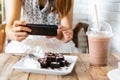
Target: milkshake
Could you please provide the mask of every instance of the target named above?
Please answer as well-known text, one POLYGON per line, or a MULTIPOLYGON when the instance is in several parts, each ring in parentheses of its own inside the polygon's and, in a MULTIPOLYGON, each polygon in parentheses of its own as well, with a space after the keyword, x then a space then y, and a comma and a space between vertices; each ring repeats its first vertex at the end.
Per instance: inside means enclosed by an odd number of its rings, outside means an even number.
POLYGON ((106 37, 102 36, 104 37, 98 37, 90 36, 88 37, 89 41, 89 47, 90 57, 91 65, 106 65, 107 61, 107 55, 109 51, 110 37, 106 37))
POLYGON ((109 52, 110 40, 112 35, 112 31, 111 26, 107 23, 103 22, 101 23, 100 24, 100 28, 99 29, 95 27, 97 25, 95 24, 94 24, 90 26, 89 27, 87 33, 88 37, 89 47, 90 60, 90 64, 94 66, 103 66, 107 65, 107 56, 109 52))

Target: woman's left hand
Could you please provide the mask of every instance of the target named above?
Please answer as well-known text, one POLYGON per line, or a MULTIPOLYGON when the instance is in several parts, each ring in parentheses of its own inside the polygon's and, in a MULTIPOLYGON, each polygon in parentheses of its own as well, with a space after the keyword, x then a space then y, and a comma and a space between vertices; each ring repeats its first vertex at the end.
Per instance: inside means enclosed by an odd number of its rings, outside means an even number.
POLYGON ((73 30, 71 29, 60 25, 58 28, 58 32, 57 30, 58 33, 56 38, 63 41, 63 42, 67 42, 66 43, 70 41, 71 39, 72 41, 73 35, 73 30))
MULTIPOLYGON (((71 29, 60 25, 59 27, 58 25, 57 34, 56 38, 60 40, 61 40, 66 43, 70 41, 71 39, 72 41, 73 35, 73 30, 71 29)), ((45 36, 48 38, 52 38, 56 36, 54 36, 45 36)))

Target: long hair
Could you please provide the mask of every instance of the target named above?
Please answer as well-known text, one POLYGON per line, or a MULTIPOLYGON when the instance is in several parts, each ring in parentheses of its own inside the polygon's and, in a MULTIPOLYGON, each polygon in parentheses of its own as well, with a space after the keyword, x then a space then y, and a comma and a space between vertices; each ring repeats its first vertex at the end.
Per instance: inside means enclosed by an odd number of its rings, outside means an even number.
POLYGON ((71 7, 73 4, 72 0, 49 0, 50 5, 49 3, 49 5, 52 12, 57 12, 58 13, 60 18, 62 18, 67 15, 71 8, 71 7))
POLYGON ((55 6, 60 18, 62 18, 68 14, 71 8, 72 4, 72 0, 55 0, 55 6))

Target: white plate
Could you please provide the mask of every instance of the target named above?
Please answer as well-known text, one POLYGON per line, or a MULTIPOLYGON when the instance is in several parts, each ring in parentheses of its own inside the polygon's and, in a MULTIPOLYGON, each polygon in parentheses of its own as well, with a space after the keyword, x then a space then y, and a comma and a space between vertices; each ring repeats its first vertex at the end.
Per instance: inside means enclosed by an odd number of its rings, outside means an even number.
POLYGON ((35 73, 48 74, 62 75, 65 75, 71 73, 74 67, 77 60, 77 56, 72 56, 64 55, 65 59, 66 60, 71 63, 69 66, 70 67, 64 67, 60 69, 50 69, 52 68, 47 69, 38 67, 40 68, 32 68, 24 66, 23 63, 25 59, 26 58, 22 58, 20 61, 13 65, 13 68, 20 71, 25 72, 35 73))
POLYGON ((120 80, 120 70, 118 69, 114 69, 110 71, 109 71, 107 75, 110 80, 120 80))

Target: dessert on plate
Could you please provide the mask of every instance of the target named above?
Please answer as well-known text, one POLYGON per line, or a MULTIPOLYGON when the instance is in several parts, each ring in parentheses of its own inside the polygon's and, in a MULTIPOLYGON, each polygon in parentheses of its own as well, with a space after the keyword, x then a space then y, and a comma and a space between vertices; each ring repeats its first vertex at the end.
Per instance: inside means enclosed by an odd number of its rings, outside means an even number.
POLYGON ((49 67, 53 69, 56 68, 64 67, 67 66, 67 67, 71 64, 66 60, 65 60, 64 56, 62 54, 58 53, 55 54, 55 53, 48 52, 50 53, 45 53, 45 57, 43 58, 39 58, 38 60, 39 64, 40 62, 41 68, 48 68, 49 67))

